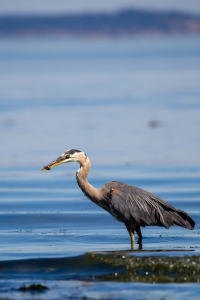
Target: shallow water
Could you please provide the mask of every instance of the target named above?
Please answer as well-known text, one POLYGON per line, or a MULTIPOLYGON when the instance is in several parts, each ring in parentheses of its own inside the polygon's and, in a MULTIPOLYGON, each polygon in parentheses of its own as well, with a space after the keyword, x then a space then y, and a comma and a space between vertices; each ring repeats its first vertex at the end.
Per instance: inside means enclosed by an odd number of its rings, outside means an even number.
MULTIPOLYGON (((55 169, 45 173, 35 169, 27 171, 15 171, 15 173, 1 172, 1 181, 0 188, 1 198, 0 209, 1 219, 0 223, 2 242, 0 246, 1 260, 47 257, 60 257, 80 255, 92 251, 123 250, 130 250, 130 240, 124 225, 116 221, 106 212, 90 201, 83 195, 76 182, 74 169, 67 165, 66 169, 68 173, 55 169)), ((136 168, 128 166, 124 167, 109 167, 109 178, 137 186, 147 190, 170 202, 174 206, 188 212, 191 217, 195 219, 198 227, 200 209, 199 168, 190 168, 189 173, 185 169, 179 168, 173 170, 177 178, 172 178, 170 168, 151 168, 151 177, 148 175, 150 168, 142 168, 139 175, 136 168), (196 177, 191 176, 192 169, 196 177)), ((162 228, 152 227, 143 229, 143 249, 175 249, 179 247, 183 249, 195 247, 197 252, 199 245, 200 230, 196 229, 192 232, 182 228, 174 227, 169 230, 162 228)), ((94 167, 89 177, 90 183, 98 188, 110 179, 101 175, 107 171, 102 168, 94 167)))
MULTIPOLYGON (((0 286, 1 297, 16 299, 37 297, 38 299, 81 299, 85 296, 89 299, 137 299, 141 296, 145 299, 159 299, 163 297, 170 298, 172 294, 176 293, 175 299, 181 299, 181 295, 192 297, 198 297, 198 289, 194 284, 198 284, 200 277, 200 191, 199 187, 200 169, 196 167, 189 168, 173 167, 135 167, 131 166, 117 167, 93 167, 89 177, 89 182, 98 188, 110 178, 119 180, 148 190, 163 198, 176 207, 186 211, 196 222, 196 229, 191 231, 175 226, 168 230, 157 227, 147 227, 142 229, 143 237, 143 251, 130 252, 130 239, 124 224, 117 222, 113 217, 91 202, 83 195, 76 182, 74 165, 67 165, 64 170, 54 168, 49 172, 42 172, 36 169, 4 170, 0 172, 1 181, 0 188, 1 201, 0 206, 0 233, 1 237, 0 286), (24 284, 29 285, 35 283, 42 283, 50 289, 43 292, 24 292, 16 290, 24 284), (142 281, 145 286, 145 296, 141 288, 142 281), (180 283, 185 283, 184 287, 178 287, 180 283), (171 285, 166 287, 166 282, 171 285)), ((136 250, 140 249, 137 244, 136 250)))
POLYGON ((198 36, 192 37, 170 37, 99 40, 51 38, 9 39, 2 39, 0 50, 0 167, 0 298, 5 299, 168 299, 199 299, 200 217, 200 140, 199 136, 200 116, 200 40, 198 36), (91 202, 82 194, 76 182, 75 173, 78 168, 77 164, 62 165, 47 172, 41 172, 42 167, 52 161, 69 148, 76 148, 85 151, 90 158, 92 166, 88 181, 98 189, 107 181, 118 180, 148 190, 169 202, 174 206, 187 212, 197 222, 193 232, 179 227, 173 227, 168 230, 157 227, 142 228, 143 240, 142 251, 136 244, 136 252, 130 252, 130 239, 124 224, 117 222, 113 217, 91 202), (34 283, 44 284, 50 289, 43 292, 17 291, 23 284, 30 285, 34 283))
POLYGON ((5 167, 41 167, 70 148, 82 150, 90 157, 92 165, 104 166, 115 165, 148 165, 193 166, 200 165, 199 113, 200 109, 200 36, 165 37, 121 39, 73 39, 57 38, 2 39, 0 50, 0 137, 1 143, 0 154, 2 158, 0 166, 5 167))

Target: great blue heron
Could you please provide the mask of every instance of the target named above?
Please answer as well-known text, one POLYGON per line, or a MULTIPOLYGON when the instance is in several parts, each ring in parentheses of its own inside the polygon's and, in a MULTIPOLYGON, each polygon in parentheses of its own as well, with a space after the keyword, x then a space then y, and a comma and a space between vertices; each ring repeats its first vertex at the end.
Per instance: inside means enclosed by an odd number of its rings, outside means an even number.
POLYGON ((131 237, 131 246, 133 251, 135 248, 135 238, 134 234, 135 230, 139 238, 138 243, 141 244, 142 240, 142 236, 140 227, 151 226, 158 226, 168 228, 171 226, 176 225, 181 226, 190 230, 194 230, 195 223, 186 212, 175 208, 164 200, 142 189, 117 181, 111 181, 105 184, 102 188, 98 189, 94 188, 87 180, 91 165, 88 157, 84 152, 74 149, 69 149, 55 160, 43 168, 42 171, 48 170, 57 165, 70 162, 77 162, 80 164, 80 168, 76 173, 76 178, 79 186, 85 195, 93 202, 107 211, 117 220, 124 223, 131 237))

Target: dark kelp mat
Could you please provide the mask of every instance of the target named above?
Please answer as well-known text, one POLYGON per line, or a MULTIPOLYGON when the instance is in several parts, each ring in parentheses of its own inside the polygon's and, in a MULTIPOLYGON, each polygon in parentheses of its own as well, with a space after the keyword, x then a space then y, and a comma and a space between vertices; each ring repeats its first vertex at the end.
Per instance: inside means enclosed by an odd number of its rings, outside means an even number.
POLYGON ((155 253, 176 252, 189 252, 196 251, 193 249, 188 250, 186 249, 154 249, 152 250, 124 250, 108 251, 99 251, 91 252, 88 254, 93 254, 106 253, 104 254, 110 253, 120 255, 120 254, 124 254, 129 255, 127 254, 144 253, 155 253))
POLYGON ((115 254, 111 253, 107 254, 97 253, 90 253, 76 257, 60 258, 37 259, 6 261, 0 262, 0 278, 23 278, 64 279, 98 280, 105 280, 131 282, 162 283, 174 282, 178 283, 187 282, 199 282, 200 278, 200 255, 186 255, 174 256, 158 255, 160 256, 150 255, 146 256, 130 255, 123 251, 123 254, 115 254))

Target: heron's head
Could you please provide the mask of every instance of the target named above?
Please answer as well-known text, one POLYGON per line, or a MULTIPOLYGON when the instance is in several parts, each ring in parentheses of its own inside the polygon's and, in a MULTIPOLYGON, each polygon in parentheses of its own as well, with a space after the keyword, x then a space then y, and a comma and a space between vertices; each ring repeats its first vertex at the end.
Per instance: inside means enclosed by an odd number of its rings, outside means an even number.
POLYGON ((42 171, 49 170, 53 167, 63 163, 73 162, 77 162, 81 163, 83 160, 87 158, 87 157, 84 153, 84 152, 74 149, 69 149, 60 156, 55 160, 43 168, 42 171))

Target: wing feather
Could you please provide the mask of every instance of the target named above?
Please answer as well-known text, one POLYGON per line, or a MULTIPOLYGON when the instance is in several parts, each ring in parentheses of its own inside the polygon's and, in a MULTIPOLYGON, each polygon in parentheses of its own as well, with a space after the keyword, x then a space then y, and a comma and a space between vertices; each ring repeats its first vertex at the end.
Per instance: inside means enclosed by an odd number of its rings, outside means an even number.
POLYGON ((115 189, 117 192, 113 194, 109 193, 109 212, 119 221, 132 224, 137 224, 143 227, 148 226, 159 226, 168 228, 171 226, 176 225, 184 227, 188 229, 194 229, 195 222, 189 217, 187 213, 181 210, 175 208, 167 202, 160 198, 144 190, 124 183, 113 181, 114 182, 109 182, 103 187, 107 190, 115 189))

